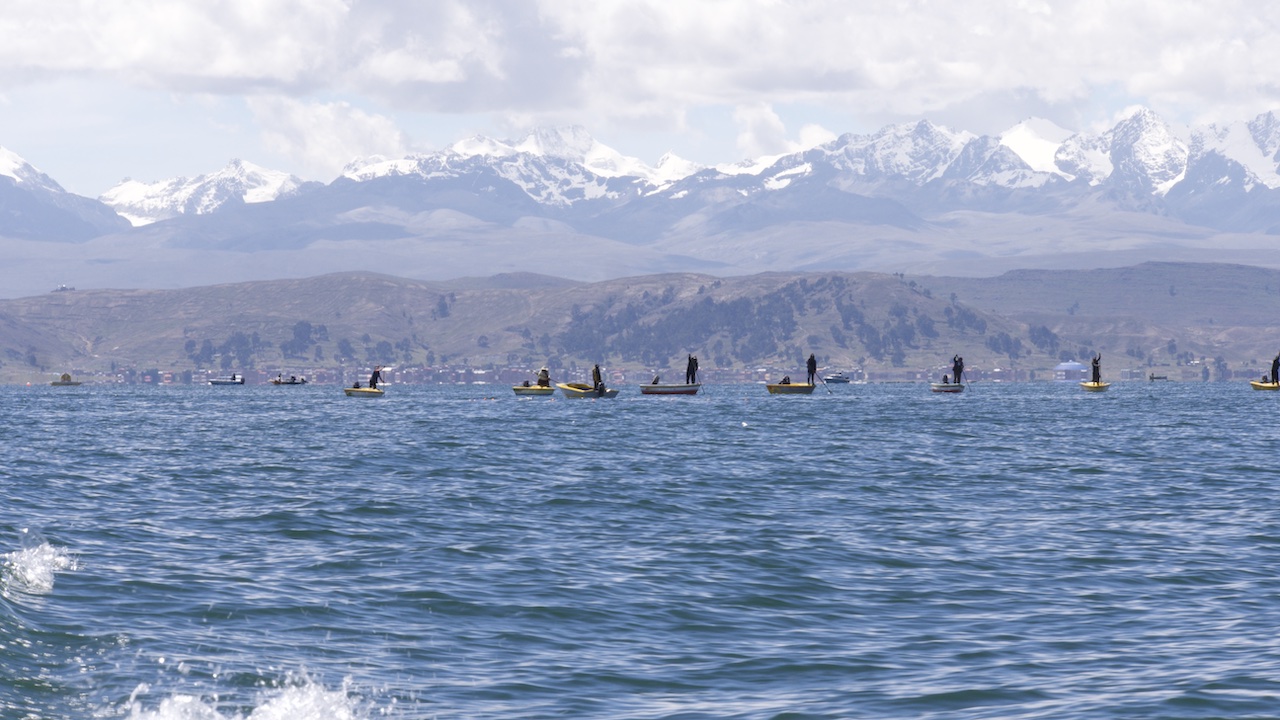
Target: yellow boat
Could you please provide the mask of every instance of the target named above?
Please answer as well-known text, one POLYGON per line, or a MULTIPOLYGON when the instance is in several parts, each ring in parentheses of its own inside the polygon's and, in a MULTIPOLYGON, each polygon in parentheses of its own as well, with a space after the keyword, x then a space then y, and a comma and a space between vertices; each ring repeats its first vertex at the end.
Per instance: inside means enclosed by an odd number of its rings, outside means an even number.
POLYGON ((812 384, 789 383, 785 384, 780 383, 774 384, 766 384, 767 389, 770 394, 811 394, 814 390, 816 386, 812 384))
POLYGON ((1275 383, 1260 381, 1250 381, 1251 387, 1255 390, 1268 390, 1273 391, 1280 390, 1280 383, 1275 383))
POLYGON ((349 388, 344 388, 345 395, 349 397, 380 397, 384 395, 384 391, 376 388, 360 387, 351 387, 349 388))
POLYGON ((555 388, 548 386, 528 385, 530 386, 519 385, 512 387, 514 393, 518 396, 550 396, 554 394, 555 388))
POLYGON ((1091 392, 1104 392, 1110 387, 1110 383, 1104 382, 1082 381, 1079 385, 1085 390, 1091 392))
POLYGON ((598 393, 592 385, 585 383, 557 383, 557 386, 567 398, 593 398, 597 397, 610 398, 616 398, 620 390, 607 388, 603 392, 603 394, 598 393))

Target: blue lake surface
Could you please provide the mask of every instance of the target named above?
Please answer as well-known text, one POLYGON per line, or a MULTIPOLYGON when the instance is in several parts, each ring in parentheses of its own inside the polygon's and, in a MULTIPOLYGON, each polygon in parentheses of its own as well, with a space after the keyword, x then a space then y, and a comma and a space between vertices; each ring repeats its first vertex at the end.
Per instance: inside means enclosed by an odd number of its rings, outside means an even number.
POLYGON ((806 397, 768 396, 762 386, 711 386, 701 397, 643 397, 631 386, 616 400, 515 398, 503 387, 389 387, 385 399, 345 398, 337 387, 0 387, 0 427, 7 446, 0 469, 0 717, 177 719, 376 718, 1268 718, 1280 716, 1280 466, 1279 393, 1252 392, 1247 384, 1122 383, 1092 395, 1071 384, 974 385, 964 395, 932 395, 924 385, 835 386, 806 397))

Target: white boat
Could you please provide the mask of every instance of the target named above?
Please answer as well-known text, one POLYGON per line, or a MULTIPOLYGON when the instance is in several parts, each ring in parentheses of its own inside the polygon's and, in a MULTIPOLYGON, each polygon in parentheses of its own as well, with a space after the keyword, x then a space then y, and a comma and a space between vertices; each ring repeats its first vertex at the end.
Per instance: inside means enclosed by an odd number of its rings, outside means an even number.
POLYGON ((245 385, 245 380, 243 375, 232 374, 230 377, 209 379, 208 384, 212 386, 235 385, 245 385))
POLYGON ((937 393, 959 393, 963 392, 966 386, 961 383, 931 383, 930 386, 931 391, 937 393))
POLYGON ((620 390, 607 388, 602 392, 598 392, 592 385, 585 383, 557 383, 557 387, 560 388, 566 398, 593 398, 597 397, 610 398, 616 398, 620 390))
POLYGON ((823 382, 830 384, 848 384, 852 382, 852 380, 847 374, 842 371, 838 371, 822 378, 823 382))
POLYGON ((701 383, 694 383, 690 384, 640 384, 640 393, 644 395, 696 395, 699 391, 701 387, 701 383))

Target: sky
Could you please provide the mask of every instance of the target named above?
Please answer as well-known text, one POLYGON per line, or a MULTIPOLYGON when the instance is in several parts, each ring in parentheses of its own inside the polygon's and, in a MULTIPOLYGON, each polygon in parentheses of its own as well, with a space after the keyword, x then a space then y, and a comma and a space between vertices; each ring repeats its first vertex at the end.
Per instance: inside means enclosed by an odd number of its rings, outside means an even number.
POLYGON ((666 151, 708 165, 794 150, 850 132, 867 134, 893 123, 924 119, 959 130, 994 135, 1029 117, 1044 117, 1070 130, 1104 130, 1135 106, 1148 106, 1172 124, 1243 121, 1280 106, 1280 4, 1240 0, 881 0, 133 0, 7 0, 0 22, 0 142, 77 194, 95 197, 126 177, 148 181, 213 172, 236 158, 312 180, 331 181, 352 159, 436 150, 475 134, 516 139, 535 126, 579 124, 606 145, 654 165, 666 151))

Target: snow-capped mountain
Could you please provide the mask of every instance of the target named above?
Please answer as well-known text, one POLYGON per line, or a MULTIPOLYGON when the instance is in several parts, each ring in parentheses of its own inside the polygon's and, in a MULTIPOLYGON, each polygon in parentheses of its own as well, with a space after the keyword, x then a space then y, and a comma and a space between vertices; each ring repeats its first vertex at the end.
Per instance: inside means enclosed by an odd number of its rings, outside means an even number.
POLYGON ((107 207, 93 200, 66 192, 56 181, 33 166, 13 151, 0 147, 0 237, 60 242, 78 242, 120 229, 127 224, 107 207))
MULTIPOLYGON (((605 146, 580 127, 538 129, 512 141, 472 136, 436 152, 356 161, 325 186, 240 163, 206 176, 153 183, 124 182, 102 197, 135 223, 169 220, 123 233, 128 223, 101 203, 66 193, 52 180, 8 151, 0 151, 0 237, 72 241, 100 239, 89 275, 99 276, 121 256, 135 251, 145 266, 163 249, 173 250, 175 267, 187 267, 192 253, 212 253, 209 272, 241 264, 223 253, 277 251, 294 273, 358 269, 419 268, 415 276, 526 271, 587 278, 674 271, 739 273, 810 268, 853 270, 923 268, 984 273, 1003 268, 1094 261, 1107 253, 1130 253, 1130 259, 1220 257, 1233 246, 1249 263, 1270 251, 1280 230, 1280 118, 1270 112, 1240 123, 1176 129, 1149 110, 1137 109, 1103 132, 1073 132, 1033 117, 995 135, 979 135, 921 120, 862 134, 850 133, 808 149, 706 168, 667 154, 653 166, 605 146)), ((68 275, 57 281, 92 284, 68 275)))
POLYGON ((1069 178, 1058 166, 1055 160, 1055 155, 1064 142, 1074 134, 1050 121, 1040 118, 1029 118, 1013 126, 999 135, 999 142, 1019 156, 1028 167, 1037 172, 1052 173, 1069 178))
POLYGON ((518 141, 499 140, 480 136, 460 140, 444 150, 398 158, 371 157, 353 162, 344 169, 343 177, 358 182, 393 176, 415 177, 427 180, 449 178, 472 173, 491 173, 514 184, 535 201, 549 206, 566 207, 581 201, 602 198, 618 199, 637 192, 654 192, 698 171, 702 167, 671 154, 664 155, 655 168, 636 158, 626 156, 594 139, 580 126, 536 129, 518 141))
POLYGON ((287 173, 269 170, 236 158, 219 171, 190 179, 182 177, 148 183, 126 179, 101 195, 99 200, 113 208, 136 227, 187 214, 208 214, 228 203, 257 203, 268 202, 297 192, 304 184, 302 180, 287 173))
POLYGON ((42 190, 48 192, 58 193, 65 192, 63 188, 51 178, 37 169, 17 154, 6 148, 0 146, 0 175, 11 179, 16 184, 20 185, 29 190, 42 190))
MULTIPOLYGON (((669 233, 733 232, 804 220, 881 223, 915 227, 932 214, 961 210, 994 214, 1060 211, 1098 197, 1118 211, 1152 213, 1211 223, 1218 204, 1255 186, 1270 188, 1280 185, 1280 123, 1270 113, 1238 127, 1193 129, 1190 143, 1152 111, 1139 108, 1102 134, 1072 133, 1048 121, 1032 117, 995 136, 980 136, 922 121, 886 127, 871 134, 847 134, 811 149, 706 168, 667 155, 654 168, 602 145, 580 127, 539 129, 514 142, 481 137, 467 138, 442 151, 394 159, 374 158, 350 165, 342 179, 357 184, 378 181, 383 196, 396 178, 414 181, 417 189, 391 192, 408 198, 405 210, 453 206, 482 221, 508 223, 519 217, 542 216, 578 229, 631 243, 649 242, 669 233), (1217 172, 1220 164, 1244 169, 1220 172, 1225 184, 1215 189, 1214 211, 1198 198, 1196 211, 1181 205, 1190 191, 1206 182, 1198 173, 1217 172)), ((1251 199, 1252 210, 1230 227, 1258 223, 1271 228, 1270 205, 1280 203, 1268 197, 1251 199)))

